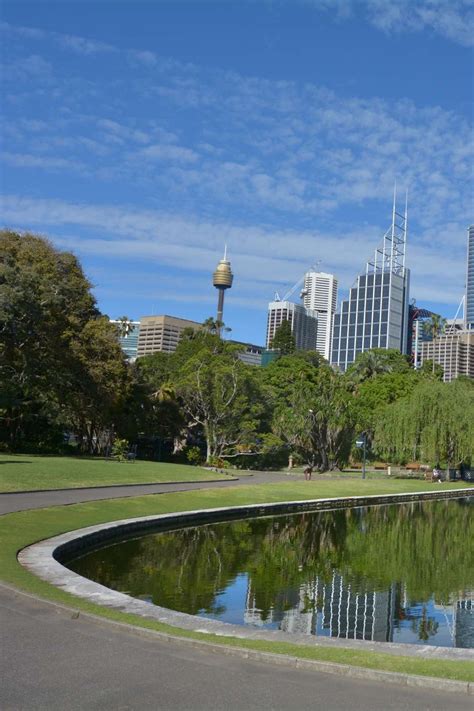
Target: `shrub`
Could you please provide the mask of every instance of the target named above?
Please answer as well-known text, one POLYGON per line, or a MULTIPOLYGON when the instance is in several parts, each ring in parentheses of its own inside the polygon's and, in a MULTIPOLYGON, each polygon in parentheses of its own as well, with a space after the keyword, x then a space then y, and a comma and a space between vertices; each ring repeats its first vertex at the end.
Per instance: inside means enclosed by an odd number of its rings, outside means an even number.
POLYGON ((196 466, 200 464, 202 460, 202 456, 200 448, 197 446, 192 446, 186 449, 186 458, 189 463, 196 466))
POLYGON ((117 438, 114 442, 112 448, 112 454, 115 459, 120 462, 126 461, 126 456, 129 448, 129 444, 128 440, 124 439, 117 438))

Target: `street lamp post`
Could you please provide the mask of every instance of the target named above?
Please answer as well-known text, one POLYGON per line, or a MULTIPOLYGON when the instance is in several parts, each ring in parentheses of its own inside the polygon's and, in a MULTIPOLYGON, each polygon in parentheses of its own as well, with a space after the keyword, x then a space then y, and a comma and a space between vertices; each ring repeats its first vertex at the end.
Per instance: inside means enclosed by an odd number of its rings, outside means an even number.
POLYGON ((364 432, 359 437, 356 441, 356 447, 363 449, 363 462, 362 475, 362 479, 366 479, 366 448, 367 442, 366 433, 364 432))

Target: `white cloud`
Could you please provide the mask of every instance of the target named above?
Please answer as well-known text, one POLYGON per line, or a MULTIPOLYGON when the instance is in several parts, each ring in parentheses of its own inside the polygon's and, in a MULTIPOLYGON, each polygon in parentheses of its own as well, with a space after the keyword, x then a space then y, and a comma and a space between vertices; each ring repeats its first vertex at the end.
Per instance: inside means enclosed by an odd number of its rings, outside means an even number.
POLYGON ((50 40, 63 49, 69 50, 82 55, 93 55, 104 52, 108 53, 117 51, 115 47, 104 42, 73 35, 44 30, 36 28, 15 25, 5 22, 0 22, 0 28, 4 33, 30 40, 35 40, 39 41, 50 40))
POLYGON ((2 161, 6 164, 19 168, 37 168, 45 170, 62 170, 66 169, 76 171, 83 172, 87 169, 84 164, 74 161, 62 158, 58 158, 27 154, 23 154, 7 152, 1 154, 2 161))
POLYGON ((173 145, 154 144, 141 150, 139 154, 142 157, 153 160, 162 160, 176 162, 193 163, 197 161, 199 156, 194 150, 185 147, 173 145))
POLYGON ((338 20, 348 20, 355 16, 364 16, 372 25, 385 32, 411 32, 430 31, 462 45, 469 46, 474 45, 474 3, 470 0, 300 0, 304 3, 331 14, 338 20))
POLYGON ((106 43, 100 41, 92 40, 82 37, 57 33, 51 33, 60 47, 61 47, 82 55, 93 55, 101 53, 108 53, 117 51, 114 47, 106 43))
POLYGON ((15 60, 2 66, 2 74, 5 82, 14 82, 28 80, 37 80, 50 81, 52 74, 52 64, 37 54, 31 54, 29 56, 15 60))
MULTIPOLYGON (((374 225, 340 235, 316 231, 276 230, 255 225, 243 226, 227 222, 205 221, 196 216, 185 218, 156 211, 147 211, 103 205, 94 205, 8 196, 3 200, 3 222, 15 228, 52 230, 56 241, 66 247, 77 249, 81 254, 127 260, 128 263, 156 263, 157 267, 173 267, 188 273, 211 273, 225 241, 229 246, 233 268, 241 287, 233 290, 237 297, 256 301, 262 308, 273 295, 273 289, 289 287, 317 258, 322 261, 320 268, 338 274, 343 291, 348 288, 380 241, 381 231, 374 225), (66 238, 62 237, 65 227, 70 235, 66 238), (74 237, 71 229, 78 230, 74 237)), ((434 243, 408 244, 408 264, 413 266, 413 292, 420 303, 425 298, 452 305, 462 297, 464 272, 460 251, 464 253, 465 231, 461 225, 445 226, 452 230, 451 251, 449 255, 438 251, 434 243)))
MULTIPOLYGON (((99 195, 104 180, 118 188, 117 194, 128 194, 128 187, 140 192, 141 210, 95 203, 92 190, 89 204, 17 197, 6 200, 4 220, 21 228, 49 229, 60 242, 65 228, 72 227, 83 254, 120 255, 120 259, 146 259, 149 254, 159 262, 192 272, 211 270, 225 240, 231 244, 236 273, 246 275, 248 292, 261 303, 270 287, 292 283, 316 258, 322 258, 324 269, 336 271, 347 288, 384 231, 390 215, 390 196, 396 178, 402 191, 409 187, 411 232, 408 258, 416 267, 414 285, 419 301, 425 294, 452 301, 462 292, 465 236, 463 224, 472 219, 472 167, 474 163, 471 126, 462 117, 438 107, 420 107, 407 100, 395 102, 338 95, 322 86, 250 77, 163 60, 153 53, 116 50, 117 74, 112 83, 98 71, 92 79, 70 75, 61 77, 61 65, 55 65, 55 84, 50 85, 51 65, 37 54, 30 54, 29 43, 52 39, 48 33, 20 28, 19 35, 28 45, 28 54, 16 62, 15 98, 22 102, 21 119, 6 123, 10 143, 5 162, 12 166, 64 173, 86 172, 99 195), (48 121, 40 120, 31 97, 37 95, 48 104, 48 121), (156 206, 166 206, 166 213, 155 210, 156 206)), ((113 50, 103 47, 61 39, 61 48, 89 54, 113 50)), ((397 23, 393 12, 386 24, 391 31, 397 23)))

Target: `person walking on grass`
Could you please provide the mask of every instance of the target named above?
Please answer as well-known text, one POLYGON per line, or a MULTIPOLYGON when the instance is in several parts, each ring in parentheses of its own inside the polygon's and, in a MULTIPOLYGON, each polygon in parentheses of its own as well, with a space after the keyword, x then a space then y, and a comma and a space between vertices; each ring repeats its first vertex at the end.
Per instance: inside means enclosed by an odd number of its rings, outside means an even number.
POLYGON ((311 465, 307 465, 304 470, 304 476, 307 481, 311 480, 313 468, 311 465))

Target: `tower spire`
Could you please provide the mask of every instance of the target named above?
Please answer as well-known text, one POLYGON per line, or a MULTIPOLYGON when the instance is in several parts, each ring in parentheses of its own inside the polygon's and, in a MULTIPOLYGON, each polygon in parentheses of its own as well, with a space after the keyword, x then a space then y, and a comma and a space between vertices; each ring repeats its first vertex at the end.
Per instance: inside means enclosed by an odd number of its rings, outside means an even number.
POLYGON ((392 218, 392 237, 393 237, 395 233, 396 215, 396 210, 397 188, 397 183, 395 178, 394 187, 393 199, 392 218))
POLYGON ((224 301, 224 296, 225 290, 232 287, 233 280, 233 276, 230 263, 227 258, 227 245, 225 245, 224 256, 218 264, 213 276, 213 285, 218 291, 217 322, 218 332, 220 336, 223 321, 224 301))

